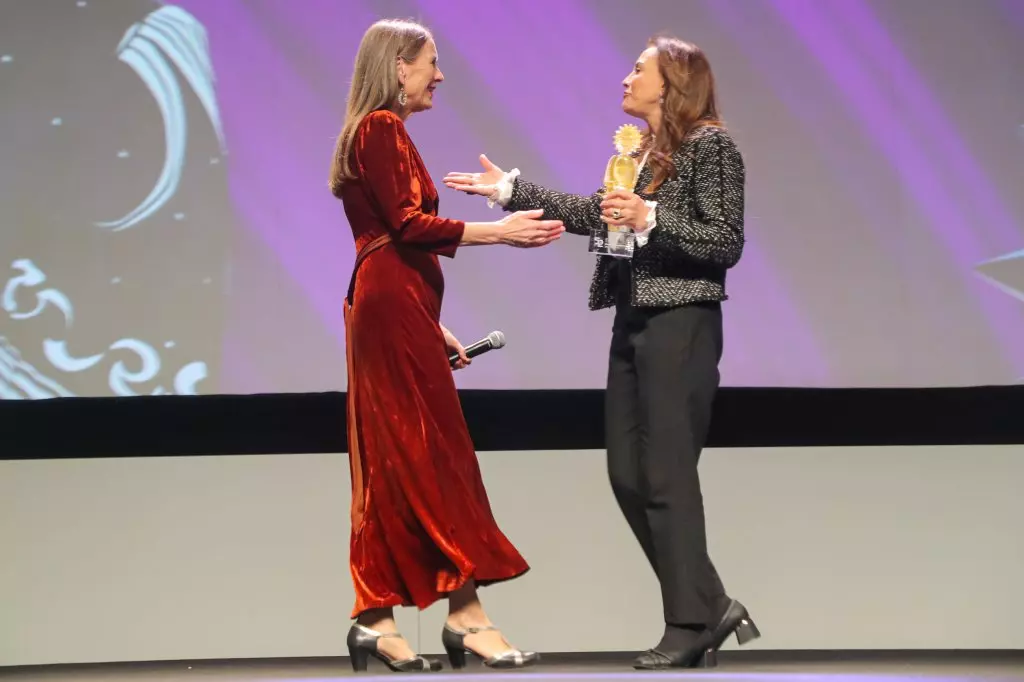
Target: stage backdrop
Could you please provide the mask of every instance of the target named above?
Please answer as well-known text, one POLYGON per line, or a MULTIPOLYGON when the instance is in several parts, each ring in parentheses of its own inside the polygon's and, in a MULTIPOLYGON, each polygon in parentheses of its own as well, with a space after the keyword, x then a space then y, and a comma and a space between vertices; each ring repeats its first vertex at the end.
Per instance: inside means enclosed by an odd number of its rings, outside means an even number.
MULTIPOLYGON (((717 73, 724 115, 748 163, 747 244, 743 259, 729 277, 723 383, 750 386, 922 386, 1014 383, 1024 376, 1024 93, 1024 5, 1014 0, 677 0, 484 3, 473 0, 36 0, 0 4, 0 398, 344 390, 346 380, 341 303, 355 254, 341 206, 327 191, 327 172, 357 44, 371 22, 386 15, 418 18, 434 29, 445 76, 434 111, 413 117, 408 126, 436 181, 449 170, 475 170, 480 152, 531 180, 566 191, 590 192, 598 187, 616 127, 630 121, 619 109, 622 80, 652 33, 668 31, 705 47, 717 73)), ((589 388, 602 386, 611 314, 585 310, 592 261, 584 239, 569 235, 550 248, 529 252, 500 247, 466 249, 448 263, 444 320, 467 344, 501 328, 509 346, 457 375, 461 388, 589 388)), ((441 189, 442 213, 475 221, 500 217, 480 200, 441 189)))

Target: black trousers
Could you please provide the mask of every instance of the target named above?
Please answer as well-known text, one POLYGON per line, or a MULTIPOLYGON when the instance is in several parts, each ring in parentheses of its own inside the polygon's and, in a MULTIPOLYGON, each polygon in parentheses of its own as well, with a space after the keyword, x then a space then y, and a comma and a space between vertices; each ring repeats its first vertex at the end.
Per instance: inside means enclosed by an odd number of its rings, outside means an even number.
POLYGON ((703 503, 698 473, 698 461, 708 433, 713 400, 719 384, 718 364, 722 353, 722 320, 720 303, 697 304, 657 311, 631 308, 627 301, 619 300, 613 329, 606 396, 606 437, 609 477, 619 506, 660 581, 666 624, 713 626, 712 620, 728 597, 708 554, 703 503))

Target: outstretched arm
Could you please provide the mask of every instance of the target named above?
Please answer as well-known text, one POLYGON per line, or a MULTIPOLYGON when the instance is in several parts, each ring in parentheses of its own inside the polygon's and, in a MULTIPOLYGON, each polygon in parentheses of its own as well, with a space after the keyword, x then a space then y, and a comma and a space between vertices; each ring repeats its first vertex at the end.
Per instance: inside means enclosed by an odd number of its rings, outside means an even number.
POLYGON ((377 111, 368 115, 361 127, 355 150, 355 156, 365 183, 394 241, 414 245, 437 254, 452 257, 459 245, 505 244, 525 248, 543 246, 558 238, 565 228, 556 220, 540 220, 540 211, 521 212, 496 222, 470 223, 438 216, 422 211, 423 200, 421 183, 415 173, 413 145, 400 118, 388 111, 377 111))
POLYGON ((539 185, 522 180, 517 169, 506 173, 487 159, 486 155, 481 155, 480 160, 484 168, 484 173, 471 173, 453 172, 446 175, 444 182, 446 186, 467 193, 487 197, 490 202, 497 203, 508 211, 539 209, 543 210, 545 218, 560 221, 564 224, 566 231, 587 236, 595 226, 600 226, 600 195, 578 195, 551 191, 539 185))
POLYGON ((516 177, 512 182, 511 194, 506 202, 500 202, 504 210, 510 211, 525 210, 529 207, 543 209, 545 217, 562 221, 567 231, 578 235, 589 235, 594 226, 600 226, 600 208, 601 196, 597 194, 589 196, 557 192, 516 177))

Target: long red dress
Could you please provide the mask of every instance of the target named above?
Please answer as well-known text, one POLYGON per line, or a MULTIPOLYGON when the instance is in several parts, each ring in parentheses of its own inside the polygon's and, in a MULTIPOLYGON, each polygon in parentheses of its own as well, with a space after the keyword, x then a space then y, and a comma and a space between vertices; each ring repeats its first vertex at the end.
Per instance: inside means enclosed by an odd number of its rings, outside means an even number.
POLYGON ((366 117, 357 130, 350 163, 358 178, 343 185, 342 199, 358 250, 385 233, 393 240, 369 254, 357 270, 352 307, 347 317, 349 354, 349 445, 353 487, 350 563, 356 596, 353 617, 370 608, 413 605, 423 609, 472 578, 481 585, 514 578, 528 571, 528 564, 495 524, 474 450, 465 422, 439 324, 444 282, 438 256, 454 257, 466 225, 460 221, 437 217, 438 193, 400 118, 390 111, 377 111, 366 117))

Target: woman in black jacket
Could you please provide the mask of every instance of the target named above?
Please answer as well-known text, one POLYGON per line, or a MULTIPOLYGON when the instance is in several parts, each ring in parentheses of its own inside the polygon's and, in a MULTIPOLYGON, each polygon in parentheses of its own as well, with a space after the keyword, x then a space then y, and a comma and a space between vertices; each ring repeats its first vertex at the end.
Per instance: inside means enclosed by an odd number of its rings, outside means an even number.
POLYGON ((719 119, 713 75, 707 58, 697 46, 672 38, 653 39, 624 81, 623 111, 648 123, 635 157, 641 161, 635 191, 616 190, 584 196, 554 192, 519 178, 518 169, 506 173, 483 157, 484 173, 450 173, 444 180, 450 188, 484 196, 509 211, 544 208, 545 218, 562 221, 569 232, 587 236, 602 223, 634 231, 635 245, 632 258, 599 256, 590 291, 590 309, 615 306, 606 395, 606 439, 611 486, 623 513, 660 581, 666 630, 659 644, 636 659, 635 667, 645 669, 715 665, 714 654, 733 632, 741 644, 760 635, 743 605, 729 598, 708 555, 698 460, 707 437, 713 400, 719 384, 722 343, 721 302, 725 300, 726 271, 740 260, 743 244, 745 166, 737 147, 719 119))

